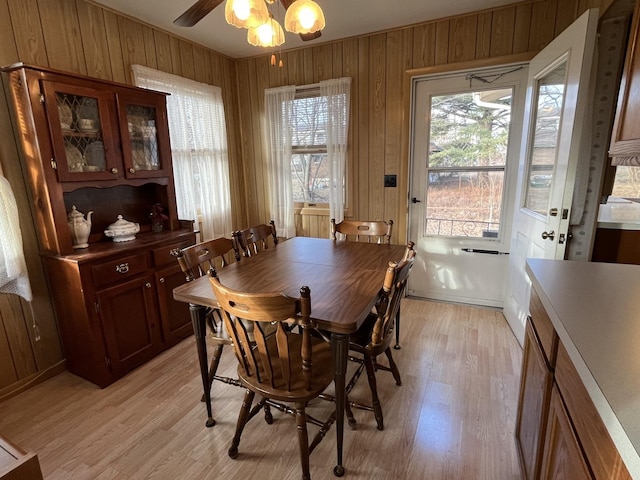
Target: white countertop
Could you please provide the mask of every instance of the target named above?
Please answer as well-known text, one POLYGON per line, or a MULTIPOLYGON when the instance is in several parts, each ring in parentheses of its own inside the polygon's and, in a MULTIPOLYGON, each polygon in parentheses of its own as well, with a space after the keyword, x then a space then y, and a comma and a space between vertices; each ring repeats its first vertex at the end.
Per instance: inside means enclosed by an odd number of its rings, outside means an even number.
POLYGON ((640 230, 640 203, 630 201, 625 199, 614 197, 610 197, 606 204, 600 204, 598 212, 597 227, 601 228, 631 230, 640 230))
POLYGON ((588 262, 528 259, 526 270, 554 326, 623 460, 634 480, 640 478, 640 265, 630 265, 588 262))

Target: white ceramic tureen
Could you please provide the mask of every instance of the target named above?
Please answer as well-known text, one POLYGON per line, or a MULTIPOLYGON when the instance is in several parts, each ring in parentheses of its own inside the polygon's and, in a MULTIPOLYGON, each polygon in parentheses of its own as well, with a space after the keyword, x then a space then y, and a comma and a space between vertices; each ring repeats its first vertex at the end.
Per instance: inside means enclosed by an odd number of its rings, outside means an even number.
POLYGON ((139 232, 140 228, 138 223, 134 223, 123 219, 122 215, 118 215, 117 221, 108 226, 107 230, 104 231, 105 235, 112 238, 114 242, 123 242, 130 241, 135 239, 135 234, 139 232))

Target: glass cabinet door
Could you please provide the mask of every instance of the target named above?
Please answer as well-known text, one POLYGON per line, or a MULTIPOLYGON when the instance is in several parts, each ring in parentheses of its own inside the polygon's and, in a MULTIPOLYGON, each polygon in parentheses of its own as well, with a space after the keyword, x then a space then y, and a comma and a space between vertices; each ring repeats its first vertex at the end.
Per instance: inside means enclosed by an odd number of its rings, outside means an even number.
POLYGON ((81 86, 45 81, 43 87, 47 117, 52 138, 54 156, 52 165, 56 170, 60 181, 110 180, 118 177, 117 161, 113 146, 113 132, 110 111, 113 96, 109 93, 81 86))
POLYGON ((143 93, 132 94, 126 93, 117 94, 125 171, 126 178, 138 178, 163 177, 171 173, 170 148, 168 141, 168 129, 165 106, 165 98, 154 93, 147 96, 143 93))

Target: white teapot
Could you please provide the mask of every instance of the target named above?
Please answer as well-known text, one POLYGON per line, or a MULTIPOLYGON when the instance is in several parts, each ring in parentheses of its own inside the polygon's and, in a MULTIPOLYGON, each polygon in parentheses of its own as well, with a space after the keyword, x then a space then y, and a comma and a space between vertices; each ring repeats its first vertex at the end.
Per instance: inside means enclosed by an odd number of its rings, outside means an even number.
POLYGON ((72 245, 74 249, 79 249, 86 248, 90 245, 87 242, 90 234, 91 226, 91 218, 93 211, 88 212, 86 220, 82 213, 77 210, 75 204, 68 216, 68 224, 71 232, 72 240, 72 245))

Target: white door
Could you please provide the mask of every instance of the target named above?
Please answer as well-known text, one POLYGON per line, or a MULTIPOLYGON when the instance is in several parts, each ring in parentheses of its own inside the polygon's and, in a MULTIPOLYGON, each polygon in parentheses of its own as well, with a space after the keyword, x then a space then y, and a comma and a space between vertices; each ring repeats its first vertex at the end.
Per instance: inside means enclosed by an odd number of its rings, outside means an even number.
POLYGON ((452 74, 414 78, 412 88, 413 107, 412 120, 411 176, 409 238, 416 242, 417 257, 408 286, 408 293, 413 296, 448 301, 502 307, 508 270, 507 254, 509 246, 519 152, 527 73, 527 65, 511 65, 498 68, 469 71, 452 74))
POLYGON ((530 282, 524 268, 527 258, 564 259, 567 239, 572 198, 577 170, 581 139, 589 99, 587 95, 595 45, 598 16, 597 8, 585 13, 555 39, 530 62, 522 153, 518 175, 516 197, 518 202, 514 217, 509 262, 509 280, 504 305, 504 313, 514 333, 522 345, 530 293, 530 282))

